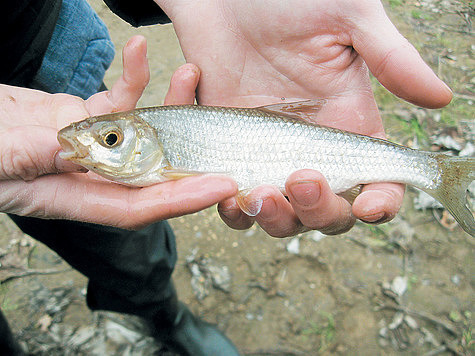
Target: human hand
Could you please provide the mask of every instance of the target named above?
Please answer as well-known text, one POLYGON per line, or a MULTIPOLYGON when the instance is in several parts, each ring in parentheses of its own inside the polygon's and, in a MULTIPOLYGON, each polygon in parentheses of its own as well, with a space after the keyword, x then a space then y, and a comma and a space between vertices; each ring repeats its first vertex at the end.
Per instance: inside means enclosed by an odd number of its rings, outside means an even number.
MULTIPOLYGON (((144 37, 136 36, 128 42, 123 51, 123 74, 110 91, 98 93, 85 101, 77 97, 65 94, 49 94, 34 90, 4 85, 0 85, 0 211, 19 215, 58 219, 71 219, 128 228, 138 228, 156 221, 201 210, 235 194, 236 186, 231 179, 224 177, 192 177, 145 188, 132 188, 108 182, 91 173, 85 173, 83 168, 61 159, 57 154, 61 148, 56 138, 58 129, 90 116, 133 109, 150 79, 146 54, 146 43, 144 37)), ((167 96, 167 103, 172 104, 186 94, 193 96, 195 87, 194 76, 188 73, 197 69, 184 66, 174 75, 170 91, 167 96)))
MULTIPOLYGON (((155 0, 172 20, 187 61, 197 64, 202 72, 198 93, 199 104, 239 106, 258 106, 285 101, 289 102, 307 99, 326 99, 326 104, 313 120, 321 124, 376 137, 384 137, 384 129, 372 91, 367 67, 384 86, 398 96, 415 104, 431 108, 442 107, 451 101, 451 92, 423 61, 415 49, 399 33, 387 17, 379 0, 317 0, 283 1, 261 0, 252 1, 232 0, 221 1, 155 0)), ((357 218, 369 223, 380 223, 392 219, 399 209, 403 198, 404 186, 397 184, 367 184, 352 205, 331 192, 324 178, 317 171, 302 171, 290 176, 286 185, 289 201, 274 187, 260 187, 251 193, 253 198, 264 201, 261 212, 254 218, 243 215, 233 198, 219 204, 222 219, 231 227, 244 229, 252 225, 254 219, 272 236, 288 236, 309 229, 317 229, 329 234, 341 233, 351 228, 357 218)))

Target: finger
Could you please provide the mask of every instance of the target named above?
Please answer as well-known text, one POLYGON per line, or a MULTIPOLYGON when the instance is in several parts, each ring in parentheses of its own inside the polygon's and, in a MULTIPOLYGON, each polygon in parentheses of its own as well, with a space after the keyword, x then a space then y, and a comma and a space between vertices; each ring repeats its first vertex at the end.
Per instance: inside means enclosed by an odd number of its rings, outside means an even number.
POLYGON ((417 51, 398 31, 386 15, 381 4, 374 6, 370 15, 366 13, 357 24, 357 29, 353 31, 352 38, 353 45, 356 50, 363 58, 374 76, 389 90, 396 95, 414 104, 430 108, 439 108, 445 106, 451 101, 452 93, 448 86, 436 76, 432 70, 423 60, 417 51))
POLYGON ((38 126, 20 126, 4 130, 0 135, 0 155, 1 159, 0 174, 0 179, 23 180, 27 181, 35 179, 39 176, 52 173, 73 172, 85 172, 87 170, 70 162, 65 161, 59 158, 57 154, 61 148, 56 138, 57 132, 54 128, 38 126))
POLYGON ((369 184, 364 187, 362 192, 355 200, 353 204, 353 214, 358 218, 365 222, 378 224, 389 221, 396 215, 399 210, 402 203, 405 189, 405 186, 401 184, 385 183, 380 183, 376 184, 369 184))
POLYGON ((193 213, 213 205, 220 201, 235 195, 237 191, 236 183, 228 177, 210 176, 201 176, 185 178, 180 180, 166 182, 143 188, 135 188, 99 180, 92 180, 81 174, 43 175, 28 184, 24 182, 5 182, 10 191, 17 190, 22 193, 15 195, 17 202, 9 211, 21 215, 27 214, 45 218, 52 218, 69 219, 114 226, 129 229, 138 229, 157 221, 193 213), (17 184, 24 183, 23 187, 17 184), (22 205, 22 200, 27 202, 22 205))
POLYGON ((241 210, 234 197, 222 201, 218 205, 218 212, 222 220, 230 227, 237 230, 244 230, 250 228, 254 223, 254 219, 246 214, 241 210))
POLYGON ((310 170, 301 170, 290 175, 286 183, 286 190, 288 194, 290 202, 296 214, 303 225, 311 229, 318 230, 326 234, 339 234, 348 231, 355 224, 355 218, 352 213, 351 205, 343 198, 333 193, 325 179, 320 173, 310 170))
POLYGON ((165 105, 178 105, 193 104, 195 99, 195 93, 200 77, 200 71, 198 67, 188 62, 187 64, 183 65, 176 70, 172 76, 169 88, 165 98, 165 105))
POLYGON ((303 231, 303 227, 298 218, 295 214, 290 204, 285 198, 278 188, 271 186, 259 186, 249 193, 247 200, 251 201, 262 200, 262 206, 259 213, 255 217, 256 222, 270 235, 274 237, 286 237, 295 235, 303 231))
POLYGON ((225 199, 229 198, 237 193, 237 185, 231 178, 224 176, 204 175, 172 181, 142 189, 138 192, 134 192, 135 196, 130 196, 131 213, 126 224, 135 228, 160 220, 167 219, 192 213, 205 209, 225 199))
POLYGON ((114 112, 123 111, 134 109, 144 90, 149 81, 150 76, 148 62, 146 56, 147 48, 146 39, 142 36, 134 36, 128 41, 123 50, 123 74, 117 81, 109 91, 98 93, 94 95, 86 101, 86 107, 91 115, 97 115, 114 112))

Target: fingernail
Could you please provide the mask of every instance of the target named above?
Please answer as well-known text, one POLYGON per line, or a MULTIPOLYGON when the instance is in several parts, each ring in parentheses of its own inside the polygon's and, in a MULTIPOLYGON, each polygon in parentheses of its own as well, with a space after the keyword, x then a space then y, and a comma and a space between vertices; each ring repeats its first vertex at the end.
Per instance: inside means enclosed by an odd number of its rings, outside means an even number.
POLYGON ((296 183, 295 183, 290 186, 290 192, 293 198, 299 205, 306 206, 310 206, 314 204, 320 197, 321 190, 319 182, 307 181, 301 181, 296 183))
POLYGON ((272 219, 276 216, 277 210, 277 206, 273 198, 265 198, 262 204, 262 206, 259 213, 258 213, 260 218, 266 220, 272 219))
POLYGON ((262 208, 263 204, 263 200, 261 199, 257 199, 253 201, 248 203, 246 207, 243 211, 249 216, 253 217, 256 216, 261 213, 262 208))
POLYGON ((257 199, 252 199, 251 194, 248 192, 240 191, 236 196, 236 201, 242 211, 247 215, 253 217, 257 215, 261 212, 261 209, 263 204, 263 200, 259 198, 257 199))

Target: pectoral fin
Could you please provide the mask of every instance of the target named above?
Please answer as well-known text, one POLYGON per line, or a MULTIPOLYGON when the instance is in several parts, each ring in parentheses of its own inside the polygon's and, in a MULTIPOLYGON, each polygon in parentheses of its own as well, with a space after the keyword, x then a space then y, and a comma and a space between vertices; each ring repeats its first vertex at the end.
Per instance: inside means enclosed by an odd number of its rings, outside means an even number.
POLYGON ((176 180, 181 179, 187 177, 199 175, 204 174, 203 172, 193 171, 188 171, 180 169, 166 168, 161 173, 162 176, 168 180, 176 180))
POLYGON ((358 185, 348 190, 341 193, 338 193, 338 195, 342 197, 346 200, 351 204, 353 204, 353 203, 356 198, 361 192, 363 185, 358 185))

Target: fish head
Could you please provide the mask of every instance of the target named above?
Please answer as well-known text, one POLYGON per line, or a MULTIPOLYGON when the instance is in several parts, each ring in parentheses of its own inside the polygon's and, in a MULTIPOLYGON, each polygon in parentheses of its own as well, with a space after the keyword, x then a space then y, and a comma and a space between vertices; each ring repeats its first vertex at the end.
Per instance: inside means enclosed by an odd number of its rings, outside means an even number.
POLYGON ((66 127, 59 131, 58 140, 62 148, 60 158, 71 161, 88 169, 106 178, 129 185, 149 185, 150 175, 155 175, 154 182, 158 182, 156 176, 168 164, 164 157, 162 146, 154 129, 139 117, 130 112, 111 114, 89 118, 66 127))

